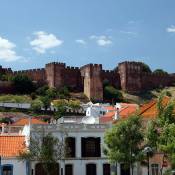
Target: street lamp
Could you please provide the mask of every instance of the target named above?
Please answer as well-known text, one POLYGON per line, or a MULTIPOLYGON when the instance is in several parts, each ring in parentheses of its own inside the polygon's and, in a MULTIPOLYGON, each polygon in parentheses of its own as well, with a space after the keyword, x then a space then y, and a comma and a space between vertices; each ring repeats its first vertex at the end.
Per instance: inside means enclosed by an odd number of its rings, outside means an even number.
POLYGON ((147 156, 147 165, 148 175, 149 175, 149 158, 151 151, 152 153, 152 148, 150 147, 145 147, 143 151, 147 156))

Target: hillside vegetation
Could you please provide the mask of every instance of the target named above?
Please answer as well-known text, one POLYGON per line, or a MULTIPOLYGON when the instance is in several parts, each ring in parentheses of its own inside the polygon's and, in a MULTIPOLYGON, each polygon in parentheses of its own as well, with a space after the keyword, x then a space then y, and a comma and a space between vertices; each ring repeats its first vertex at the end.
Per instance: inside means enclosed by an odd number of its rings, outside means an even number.
POLYGON ((175 97, 175 87, 173 86, 171 87, 167 87, 163 89, 156 89, 140 93, 136 94, 132 94, 126 93, 122 91, 123 96, 126 102, 133 103, 142 104, 147 102, 150 101, 150 100, 158 97, 162 91, 166 91, 168 96, 172 96, 175 97))

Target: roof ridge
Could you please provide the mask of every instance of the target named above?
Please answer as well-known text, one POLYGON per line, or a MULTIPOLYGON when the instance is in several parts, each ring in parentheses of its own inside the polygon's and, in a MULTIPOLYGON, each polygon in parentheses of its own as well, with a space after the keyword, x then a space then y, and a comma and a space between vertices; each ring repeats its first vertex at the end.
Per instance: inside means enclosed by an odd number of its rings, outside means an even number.
POLYGON ((140 115, 143 114, 143 113, 154 105, 156 104, 156 100, 152 100, 151 102, 146 105, 149 105, 145 108, 147 109, 145 109, 139 113, 140 115))

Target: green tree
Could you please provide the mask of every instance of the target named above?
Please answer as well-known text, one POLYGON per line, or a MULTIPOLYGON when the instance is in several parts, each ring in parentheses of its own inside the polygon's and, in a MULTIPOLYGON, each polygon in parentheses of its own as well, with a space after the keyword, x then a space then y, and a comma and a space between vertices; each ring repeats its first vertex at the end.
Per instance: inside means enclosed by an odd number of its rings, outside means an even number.
POLYGON ((132 175, 133 173, 134 163, 142 159, 142 149, 141 144, 143 141, 143 135, 141 121, 139 116, 133 116, 125 120, 120 121, 105 133, 105 145, 106 143, 105 152, 112 163, 124 163, 126 167, 130 167, 132 170, 132 175))
POLYGON ((122 93, 112 86, 105 86, 104 89, 104 99, 109 101, 113 103, 118 102, 119 102, 123 101, 123 97, 122 93))
POLYGON ((150 68, 147 64, 143 63, 141 63, 143 67, 142 71, 144 72, 151 73, 152 72, 150 68))
POLYGON ((153 73, 157 74, 161 74, 168 75, 168 73, 162 69, 156 69, 156 71, 155 69, 153 73))
POLYGON ((46 90, 46 93, 49 98, 52 99, 56 98, 58 96, 58 92, 56 88, 50 88, 46 90))
POLYGON ((11 81, 12 81, 15 92, 21 94, 28 94, 34 91, 35 89, 35 87, 32 81, 29 77, 25 75, 19 75, 21 74, 17 75, 13 77, 12 77, 11 81))
POLYGON ((68 101, 64 99, 58 99, 60 100, 55 100, 52 102, 54 107, 56 108, 55 115, 55 119, 57 120, 65 115, 67 107, 68 107, 68 101))
POLYGON ((171 124, 167 124, 164 126, 160 135, 159 142, 159 147, 160 151, 162 151, 168 158, 171 163, 172 168, 175 168, 175 124, 173 123, 171 124))
POLYGON ((71 109, 76 110, 80 109, 80 101, 78 100, 69 100, 68 105, 71 109))
MULTIPOLYGON (((147 129, 145 135, 146 145, 147 143, 150 147, 154 148, 155 152, 157 151, 163 153, 163 156, 162 163, 164 159, 168 154, 168 157, 173 166, 175 165, 175 142, 172 142, 170 141, 174 139, 175 134, 172 134, 172 133, 175 128, 174 108, 175 107, 173 99, 171 98, 166 97, 166 92, 163 92, 159 97, 157 103, 157 116, 155 121, 152 121, 147 125, 147 129)), ((161 174, 163 171, 163 166, 161 169, 161 174)))
POLYGON ((36 94, 42 96, 48 95, 47 94, 47 90, 50 88, 46 85, 45 85, 41 87, 40 87, 36 90, 36 94))
POLYGON ((52 99, 48 96, 41 96, 40 99, 42 103, 45 110, 46 111, 49 107, 50 109, 51 101, 52 99))
POLYGON ((162 92, 158 99, 157 104, 157 108, 158 112, 157 117, 157 122, 158 122, 160 126, 164 126, 166 123, 170 124, 175 122, 175 119, 173 111, 175 106, 175 104, 173 98, 170 98, 166 97, 166 92, 162 92))
POLYGON ((43 107, 43 103, 38 99, 34 100, 33 100, 31 104, 31 110, 34 112, 40 112, 42 107, 43 107))
POLYGON ((29 149, 21 152, 20 152, 19 156, 19 160, 24 161, 28 160, 27 161, 29 162, 34 161, 38 161, 42 166, 44 170, 47 175, 52 175, 54 172, 54 166, 57 164, 58 160, 62 159, 64 156, 64 142, 55 137, 50 133, 46 133, 45 131, 40 131, 42 132, 37 132, 34 136, 30 138, 30 143, 28 148, 29 149))

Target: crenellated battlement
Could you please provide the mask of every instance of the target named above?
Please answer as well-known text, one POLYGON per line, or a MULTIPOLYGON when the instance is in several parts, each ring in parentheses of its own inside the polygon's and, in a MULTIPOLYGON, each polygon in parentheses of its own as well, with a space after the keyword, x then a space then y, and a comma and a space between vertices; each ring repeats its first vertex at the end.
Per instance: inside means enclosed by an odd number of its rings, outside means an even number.
POLYGON ((76 71, 80 70, 79 67, 76 67, 66 66, 66 69, 69 70, 76 70, 76 71))
POLYGON ((102 70, 103 73, 110 73, 111 74, 116 72, 113 70, 102 70))
POLYGON ((33 73, 45 71, 45 69, 43 68, 40 68, 36 69, 31 69, 25 70, 13 71, 13 74, 26 74, 24 73, 28 74, 28 73, 32 74, 33 73))
POLYGON ((102 64, 94 64, 90 63, 90 64, 85 65, 80 68, 82 71, 82 69, 86 69, 89 68, 89 69, 98 68, 102 70, 102 64))
POLYGON ((66 63, 58 62, 53 62, 46 64, 46 67, 51 66, 53 65, 66 67, 66 63))
POLYGON ((17 71, 13 71, 9 68, 4 68, 0 65, 0 73, 6 73, 10 75, 24 74, 28 76, 33 80, 37 82, 42 82, 46 83, 50 87, 54 87, 59 88, 65 86, 71 87, 71 89, 79 92, 82 91, 84 85, 84 92, 89 98, 93 98, 102 99, 103 97, 103 81, 107 79, 110 84, 119 89, 120 88, 125 91, 134 92, 138 92, 153 88, 162 87, 172 85, 175 81, 175 74, 167 74, 153 73, 147 68, 145 64, 141 62, 131 61, 125 61, 120 63, 112 70, 102 70, 102 64, 87 64, 81 67, 76 67, 66 66, 66 64, 61 62, 52 62, 45 65, 45 68, 24 70, 17 71))

